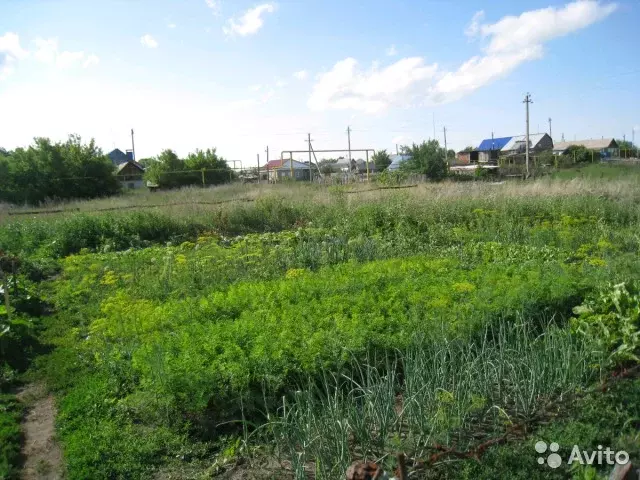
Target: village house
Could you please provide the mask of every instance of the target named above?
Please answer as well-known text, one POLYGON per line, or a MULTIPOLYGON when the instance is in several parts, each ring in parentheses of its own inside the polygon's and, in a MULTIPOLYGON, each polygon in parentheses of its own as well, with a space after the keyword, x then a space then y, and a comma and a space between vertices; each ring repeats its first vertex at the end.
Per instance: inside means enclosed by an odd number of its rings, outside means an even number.
POLYGON ((553 149, 553 153, 557 155, 562 155, 572 146, 580 146, 599 153, 601 158, 609 158, 619 156, 619 147, 614 138, 603 138, 602 139, 592 140, 581 140, 566 142, 560 142, 554 145, 553 149))
POLYGON ((115 149, 107 155, 113 164, 116 170, 116 176, 123 188, 134 189, 144 187, 143 177, 144 173, 144 168, 135 161, 133 151, 127 149, 126 153, 118 149, 115 149))

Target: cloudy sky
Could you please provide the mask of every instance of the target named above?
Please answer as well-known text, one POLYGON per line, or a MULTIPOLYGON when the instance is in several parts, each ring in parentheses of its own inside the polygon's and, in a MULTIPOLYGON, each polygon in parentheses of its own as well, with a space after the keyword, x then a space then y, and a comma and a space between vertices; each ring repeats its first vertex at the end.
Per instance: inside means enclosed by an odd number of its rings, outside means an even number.
POLYGON ((494 1, 458 0, 279 0, 265 3, 235 0, 0 0, 0 147, 27 146, 35 135, 63 139, 71 132, 95 139, 104 150, 130 148, 129 129, 135 128, 137 158, 155 155, 169 147, 184 155, 198 148, 216 147, 227 158, 253 164, 269 145, 272 160, 283 150, 307 148, 306 135, 310 131, 315 149, 347 148, 347 125, 352 127, 352 147, 395 150, 395 145, 434 137, 442 141, 445 126, 449 147, 457 149, 478 144, 484 137, 523 134, 525 129, 524 95, 531 91, 531 132, 548 131, 551 116, 554 139, 593 138, 626 135, 629 140, 635 125, 640 142, 640 1, 580 0, 568 3, 545 0, 494 1))

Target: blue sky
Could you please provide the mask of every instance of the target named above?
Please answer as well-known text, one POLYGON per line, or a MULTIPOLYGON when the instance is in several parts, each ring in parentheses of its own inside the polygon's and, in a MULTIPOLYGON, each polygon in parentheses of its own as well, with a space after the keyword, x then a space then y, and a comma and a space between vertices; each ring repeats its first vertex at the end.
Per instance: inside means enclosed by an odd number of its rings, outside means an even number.
POLYGON ((306 135, 310 131, 315 149, 347 148, 346 126, 352 127, 352 147, 395 150, 395 145, 428 139, 435 134, 441 142, 445 125, 449 147, 456 149, 478 144, 485 137, 523 134, 525 129, 524 95, 532 92, 531 132, 548 131, 551 116, 554 140, 623 136, 631 139, 634 126, 640 143, 640 2, 631 0, 579 0, 567 3, 549 0, 485 1, 366 0, 267 1, 221 0, 106 0, 100 3, 77 0, 2 0, 0 7, 0 147, 27 146, 35 135, 63 139, 71 132, 95 139, 104 150, 130 148, 129 130, 135 128, 137 158, 157 155, 163 148, 172 148, 182 155, 199 148, 217 147, 221 155, 253 166, 268 144, 273 160, 283 150, 307 148, 306 135))

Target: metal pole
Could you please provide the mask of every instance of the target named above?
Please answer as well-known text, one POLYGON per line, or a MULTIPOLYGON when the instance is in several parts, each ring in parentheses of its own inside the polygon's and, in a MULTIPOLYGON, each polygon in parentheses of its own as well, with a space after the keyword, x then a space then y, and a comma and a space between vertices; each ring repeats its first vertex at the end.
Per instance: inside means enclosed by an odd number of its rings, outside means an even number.
POLYGON ((549 135, 552 139, 553 138, 552 133, 552 119, 550 118, 548 119, 549 123, 549 135))
POLYGON ((351 169, 351 159, 352 161, 351 152, 351 141, 350 136, 351 130, 349 125, 347 129, 348 139, 348 151, 349 167, 350 171, 351 169))
POLYGON ((526 146, 525 144, 526 150, 526 177, 528 178, 530 174, 529 169, 529 154, 530 156, 529 147, 529 135, 530 137, 529 130, 530 130, 529 125, 529 105, 532 101, 528 92, 524 101, 526 105, 526 146))
POLYGON ((258 152, 257 157, 257 161, 258 169, 257 171, 258 183, 260 183, 260 155, 258 152))
POLYGON ((293 157, 292 153, 294 152, 290 152, 290 175, 292 179, 293 177, 293 157))
POLYGON ((367 176, 367 182, 369 182, 370 178, 369 160, 369 153, 367 150, 366 154, 366 158, 367 176))
POLYGON ((311 148, 312 150, 311 139, 311 135, 312 134, 308 133, 308 141, 309 149, 308 153, 309 157, 309 175, 310 177, 309 181, 311 182, 313 181, 312 170, 311 166, 312 162, 311 155, 312 157, 311 148))

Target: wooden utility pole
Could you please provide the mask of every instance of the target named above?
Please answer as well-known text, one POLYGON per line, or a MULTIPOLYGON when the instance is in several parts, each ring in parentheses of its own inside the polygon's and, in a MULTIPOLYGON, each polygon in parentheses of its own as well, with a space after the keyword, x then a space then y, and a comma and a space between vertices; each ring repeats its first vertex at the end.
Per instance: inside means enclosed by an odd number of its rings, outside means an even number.
POLYGON ((135 130, 131 129, 131 136, 132 146, 133 160, 136 161, 135 147, 134 136, 134 131, 135 130))
POLYGON ((350 134, 351 136, 351 130, 349 125, 347 129, 348 139, 348 150, 349 168, 351 172, 351 159, 352 161, 351 154, 351 139, 350 134))
POLYGON ((552 133, 552 119, 550 118, 548 119, 549 123, 549 135, 552 139, 553 138, 552 133))
POLYGON ((448 165, 448 157, 447 140, 446 131, 446 127, 447 126, 443 127, 444 138, 445 154, 445 160, 448 165))
POLYGON ((526 146, 525 144, 526 152, 525 156, 526 162, 526 178, 529 178, 530 173, 529 166, 530 157, 529 138, 530 134, 529 132, 530 128, 529 127, 530 123, 529 118, 529 104, 532 103, 531 96, 528 92, 523 103, 527 104, 526 105, 526 146))

